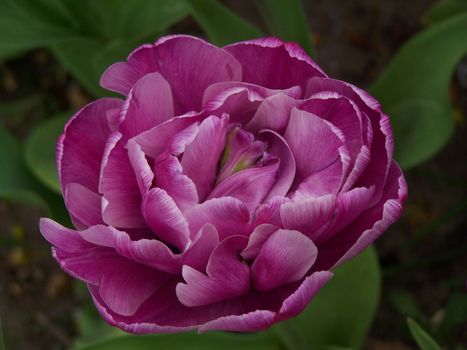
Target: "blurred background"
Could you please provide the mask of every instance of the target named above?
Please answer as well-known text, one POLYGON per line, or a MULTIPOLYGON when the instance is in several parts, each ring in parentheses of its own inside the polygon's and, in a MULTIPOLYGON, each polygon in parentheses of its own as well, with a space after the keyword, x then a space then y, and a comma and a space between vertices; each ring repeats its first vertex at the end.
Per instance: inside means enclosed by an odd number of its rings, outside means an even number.
POLYGON ((396 139, 396 156, 405 170, 409 186, 409 195, 403 218, 376 242, 381 268, 381 293, 363 348, 368 349, 413 349, 417 348, 405 321, 410 316, 446 349, 465 349, 467 342, 467 298, 465 282, 467 277, 467 146, 467 58, 467 0, 391 0, 254 1, 240 0, 149 1, 99 0, 0 0, 0 312, 7 349, 65 349, 119 332, 107 329, 95 315, 85 290, 62 272, 50 254, 50 247, 38 231, 38 217, 52 215, 63 223, 69 223, 59 195, 54 165, 54 144, 66 118, 74 111, 98 96, 106 94, 98 85, 99 76, 110 63, 123 58, 137 45, 156 40, 158 36, 168 33, 186 33, 206 38, 219 45, 239 40, 273 34, 287 40, 298 41, 331 77, 348 81, 371 91, 383 104, 383 108, 391 115, 396 139))

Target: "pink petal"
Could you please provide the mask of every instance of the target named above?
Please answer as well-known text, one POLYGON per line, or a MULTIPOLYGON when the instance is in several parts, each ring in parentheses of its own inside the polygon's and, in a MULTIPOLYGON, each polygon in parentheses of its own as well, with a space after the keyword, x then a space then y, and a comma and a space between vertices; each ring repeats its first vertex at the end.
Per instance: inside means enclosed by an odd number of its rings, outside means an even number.
POLYGON ((131 90, 127 97, 124 104, 121 117, 123 121, 120 125, 119 129, 125 139, 135 136, 158 125, 174 116, 174 111, 172 94, 170 86, 166 80, 158 73, 150 73, 138 80, 131 90))
POLYGON ((158 160, 155 165, 156 186, 165 190, 174 201, 182 212, 198 204, 199 200, 195 185, 191 179, 182 173, 182 167, 177 157, 169 155, 162 160, 158 160))
POLYGON ((154 174, 151 169, 145 156, 140 146, 134 140, 130 140, 127 144, 128 152, 128 156, 135 175, 140 192, 142 195, 148 191, 151 187, 154 179, 154 174))
POLYGON ((197 130, 196 125, 201 119, 201 115, 194 113, 188 113, 186 115, 175 117, 144 132, 133 138, 134 141, 139 144, 143 152, 147 155, 155 159, 166 150, 168 150, 172 153, 182 152, 179 150, 181 146, 185 147, 186 143, 192 140, 192 137, 196 135, 197 130))
POLYGON ((338 149, 344 144, 337 130, 330 124, 324 120, 310 113, 293 108, 289 123, 285 133, 284 138, 289 146, 295 158, 297 170, 296 173, 296 184, 300 183, 309 176, 326 168, 335 162, 339 155, 338 149))
POLYGON ((268 141, 268 153, 280 160, 280 164, 278 172, 278 177, 275 183, 267 195, 266 199, 269 199, 275 196, 285 196, 288 192, 294 181, 296 170, 296 166, 295 159, 290 148, 282 136, 271 130, 264 130, 261 134, 261 138, 268 141))
POLYGON ((102 215, 105 223, 112 226, 122 228, 138 228, 147 227, 141 213, 141 195, 135 175, 127 151, 123 146, 121 140, 122 135, 117 132, 112 134, 108 141, 102 160, 101 171, 101 178, 99 188, 100 193, 102 193, 102 215))
POLYGON ((280 209, 283 203, 290 201, 289 199, 281 196, 274 196, 263 203, 259 206, 255 213, 255 217, 252 226, 255 227, 261 224, 265 223, 269 223, 279 227, 283 225, 282 224, 280 214, 280 209))
POLYGON ((309 270, 315 261, 318 253, 317 249, 313 242, 307 237, 298 231, 278 229, 265 242, 251 267, 252 284, 255 289, 262 291, 266 291, 288 283, 296 282, 302 279, 309 270))
POLYGON ((276 181, 276 176, 279 166, 279 161, 273 160, 271 164, 244 170, 238 172, 229 177, 214 188, 207 198, 209 199, 229 196, 240 200, 248 207, 250 211, 254 211, 267 195, 269 191, 276 181))
POLYGON ((212 189, 213 184, 217 170, 217 164, 226 144, 227 118, 225 117, 220 118, 212 116, 203 121, 199 126, 199 130, 198 134, 191 144, 187 146, 183 155, 181 162, 183 173, 189 177, 193 181, 196 186, 198 194, 200 200, 203 200, 212 189))
POLYGON ((88 104, 75 114, 66 125, 63 137, 59 141, 57 151, 57 159, 62 190, 64 190, 67 184, 71 182, 78 183, 86 187, 93 192, 97 192, 98 188, 99 174, 100 164, 106 143, 110 130, 107 122, 106 113, 108 110, 118 108, 122 105, 122 100, 114 98, 103 98, 88 104))
POLYGON ((112 65, 105 70, 101 77, 100 81, 100 85, 105 89, 126 95, 129 93, 133 85, 143 74, 136 69, 132 67, 132 65, 126 62, 117 62, 112 65))
POLYGON ((294 86, 288 89, 280 90, 268 89, 262 86, 240 82, 223 82, 214 84, 207 88, 203 97, 203 105, 206 110, 210 111, 214 114, 218 115, 225 113, 229 114, 232 122, 246 124, 254 115, 261 102, 270 96, 281 94, 294 98, 298 98, 302 95, 302 91, 300 87, 294 86))
POLYGON ((250 277, 249 268, 247 264, 239 260, 239 254, 246 246, 248 239, 242 236, 231 236, 220 243, 214 250, 211 255, 206 269, 207 275, 199 271, 188 266, 184 266, 182 272, 185 283, 178 284, 176 290, 177 296, 181 303, 186 306, 191 307, 201 306, 236 297, 244 294, 249 291, 250 281, 250 277))
POLYGON ((257 310, 245 314, 225 316, 208 322, 199 327, 198 332, 203 333, 209 331, 217 331, 246 332, 255 332, 267 329, 274 323, 275 312, 264 310, 257 310))
POLYGON ((305 309, 316 294, 332 277, 333 273, 329 271, 319 271, 313 273, 305 279, 298 289, 283 302, 278 315, 279 320, 285 319, 296 316, 305 309))
POLYGON ((310 237, 314 242, 323 233, 329 224, 329 221, 332 217, 335 207, 335 195, 327 195, 325 196, 305 199, 295 202, 291 202, 283 204, 280 211, 281 218, 284 228, 300 231, 310 237))
POLYGON ((222 240, 227 237, 233 235, 246 235, 249 229, 249 221, 250 217, 248 207, 236 198, 228 197, 221 197, 208 200, 189 209, 184 214, 189 225, 191 232, 196 232, 207 223, 213 224, 216 228, 219 234, 219 239, 222 240))
MULTIPOLYGON (((158 72, 170 83, 174 96, 176 114, 180 114, 184 111, 200 110, 204 90, 212 84, 223 81, 237 81, 241 79, 242 69, 237 60, 224 50, 216 47, 198 38, 185 35, 175 35, 161 38, 153 45, 143 45, 132 53, 127 60, 131 69, 125 68, 125 72, 135 71, 139 73, 140 77, 151 72, 158 72)), ((108 76, 115 72, 121 72, 111 70, 103 80, 106 81, 111 80, 108 76)), ((134 79, 134 74, 126 74, 129 78, 134 79)), ((134 81, 129 84, 134 85, 134 81)))
POLYGON ((301 102, 281 92, 266 98, 262 101, 252 119, 247 124, 245 128, 251 132, 256 133, 263 129, 268 129, 283 133, 289 121, 291 111, 293 107, 297 107, 301 102))
POLYGON ((144 197, 142 205, 142 210, 145 220, 156 236, 160 238, 164 241, 176 247, 181 251, 185 251, 190 243, 190 233, 188 228, 188 224, 183 215, 167 192, 159 188, 152 188, 144 197))
POLYGON ((262 247, 269 237, 279 229, 278 227, 270 224, 262 224, 257 226, 251 234, 249 238, 248 244, 246 248, 241 252, 241 256, 247 261, 251 261, 255 259, 259 253, 262 247))
POLYGON ((68 211, 72 217, 75 226, 79 226, 82 228, 103 223, 101 212, 101 196, 85 187, 77 183, 70 183, 65 186, 64 196, 68 211))
POLYGON ((233 44, 225 47, 241 64, 243 68, 243 81, 268 87, 269 88, 282 89, 297 85, 304 87, 309 78, 314 77, 325 77, 325 75, 321 70, 298 45, 284 42, 276 38, 262 38, 233 44), (257 63, 260 58, 260 64, 257 63))

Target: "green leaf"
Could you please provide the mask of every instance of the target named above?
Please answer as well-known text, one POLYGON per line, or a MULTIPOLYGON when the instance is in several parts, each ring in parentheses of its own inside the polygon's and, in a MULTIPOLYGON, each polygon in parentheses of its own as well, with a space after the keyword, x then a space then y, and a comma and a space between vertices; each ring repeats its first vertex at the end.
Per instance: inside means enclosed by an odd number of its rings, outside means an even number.
POLYGON ((277 350, 282 349, 279 340, 261 333, 255 334, 208 333, 200 335, 193 333, 183 333, 179 334, 156 335, 142 336, 124 336, 115 338, 95 345, 79 348, 79 350, 150 350, 159 349, 182 350, 216 350, 220 349, 225 350, 277 350))
POLYGON ((351 261, 336 269, 334 277, 328 283, 316 296, 306 310, 301 314, 294 318, 274 326, 273 328, 281 328, 285 327, 301 333, 298 337, 304 337, 313 350, 328 349, 332 346, 334 348, 352 348, 357 349, 361 347, 374 316, 379 299, 381 279, 379 266, 376 253, 372 246, 351 261))
POLYGON ((51 25, 51 24, 32 19, 27 15, 21 12, 17 7, 13 6, 6 0, 0 0, 0 59, 8 58, 23 51, 47 46, 51 44, 67 38, 73 34, 69 30, 51 25))
POLYGON ((40 188, 28 171, 23 161, 21 148, 19 144, 16 140, 4 127, 0 125, 0 164, 2 164, 2 170, 0 173, 0 198, 46 207, 45 201, 36 193, 40 188))
POLYGON ((457 15, 462 12, 467 12, 467 0, 442 0, 433 5, 425 15, 424 20, 430 24, 434 24, 450 18, 457 15))
POLYGON ((307 19, 301 0, 256 0, 255 2, 270 32, 284 40, 293 41, 299 43, 306 52, 311 55, 313 54, 313 47, 310 28, 307 19))
POLYGON ((219 46, 226 45, 235 42, 263 36, 262 32, 254 26, 243 19, 228 9, 218 1, 214 0, 186 0, 192 15, 206 33, 210 41, 219 46))
POLYGON ((423 315, 414 299, 411 294, 406 291, 402 290, 394 290, 389 293, 389 300, 392 305, 397 311, 403 315, 408 316, 420 320, 423 318, 423 315))
POLYGON ((71 115, 71 113, 62 113, 60 115, 47 120, 40 124, 32 132, 25 144, 25 156, 26 164, 34 175, 45 185, 54 191, 60 194, 60 186, 58 180, 55 156, 56 142, 58 137, 63 131, 65 123, 71 115))
POLYGON ((412 336, 420 349, 423 350, 441 350, 440 346, 411 318, 407 318, 407 324, 412 336))
POLYGON ((385 111, 390 115, 395 137, 395 156, 402 168, 410 168, 428 159, 438 152, 446 143, 452 134, 454 126, 454 120, 448 92, 452 73, 457 63, 467 51, 467 13, 463 13, 431 27, 416 35, 403 46, 380 77, 371 88, 372 93, 380 100, 385 111))

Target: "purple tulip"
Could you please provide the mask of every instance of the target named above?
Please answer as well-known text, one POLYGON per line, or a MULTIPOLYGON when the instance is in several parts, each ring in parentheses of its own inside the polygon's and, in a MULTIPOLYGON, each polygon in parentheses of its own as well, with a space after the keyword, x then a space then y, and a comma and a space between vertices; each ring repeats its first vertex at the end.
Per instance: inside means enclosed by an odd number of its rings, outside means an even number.
POLYGON ((195 37, 175 35, 161 38, 154 44, 141 46, 130 54, 127 61, 115 63, 104 72, 101 82, 102 87, 123 94, 126 98, 101 98, 84 107, 71 118, 58 142, 57 163, 62 192, 76 230, 66 228, 49 219, 41 219, 40 231, 53 246, 53 255, 67 273, 86 283, 98 310, 110 324, 132 333, 154 333, 220 330, 247 332, 262 330, 277 322, 299 314, 323 285, 333 276, 330 270, 360 253, 400 216, 407 191, 406 183, 400 169, 393 159, 393 137, 388 118, 374 98, 353 85, 329 78, 296 44, 268 38, 242 42, 219 48, 195 37))

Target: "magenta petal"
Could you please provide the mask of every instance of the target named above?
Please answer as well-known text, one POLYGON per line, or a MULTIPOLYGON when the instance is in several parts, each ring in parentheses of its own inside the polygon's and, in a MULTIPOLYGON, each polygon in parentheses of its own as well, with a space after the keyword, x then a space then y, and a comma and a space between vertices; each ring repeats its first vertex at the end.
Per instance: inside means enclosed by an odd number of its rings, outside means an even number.
POLYGON ((100 85, 104 88, 108 90, 120 93, 123 95, 127 95, 131 89, 133 85, 142 75, 142 74, 132 67, 129 63, 125 62, 117 62, 112 65, 105 70, 101 77, 100 81, 100 85))
MULTIPOLYGON (((371 244, 382 233, 393 223, 399 218, 402 213, 402 206, 407 196, 407 185, 403 175, 398 165, 392 160, 385 186, 383 190, 383 196, 378 204, 361 215, 359 220, 354 220, 348 229, 348 238, 354 238, 354 232, 360 228, 368 228, 363 232, 359 236, 353 244, 339 260, 335 265, 338 265, 350 259, 358 254, 371 244), (370 227, 366 226, 373 221, 373 225, 370 227)), ((348 244, 346 239, 345 245, 348 244)))
POLYGON ((257 310, 245 314, 226 316, 208 322, 202 325, 198 329, 199 334, 209 331, 220 331, 243 332, 254 332, 264 330, 270 327, 274 322, 275 312, 267 310, 257 310))
POLYGON ((199 130, 198 134, 191 144, 187 146, 183 155, 181 162, 184 174, 186 175, 195 183, 200 201, 203 200, 212 188, 216 173, 218 161, 222 153, 226 143, 227 121, 227 117, 220 118, 212 116, 203 121, 199 126, 199 130))
POLYGON ((82 239, 78 232, 74 230, 66 228, 52 220, 47 218, 40 218, 39 229, 42 234, 46 240, 54 246, 64 251, 73 253, 78 252, 83 252, 92 248, 94 246, 82 239))
POLYGON ((199 201, 196 186, 190 178, 182 173, 182 167, 177 157, 169 155, 162 160, 158 160, 155 165, 156 186, 165 190, 172 198, 182 212, 196 205, 199 201))
POLYGON ((278 227, 270 224, 262 224, 257 226, 251 234, 249 238, 248 244, 246 248, 242 251, 241 255, 245 260, 250 261, 254 260, 259 253, 262 247, 269 237, 275 232, 279 229, 278 227))
POLYGON ((178 284, 176 289, 177 297, 183 305, 190 307, 200 306, 217 302, 222 300, 229 299, 245 294, 249 290, 250 284, 250 277, 249 268, 247 264, 239 260, 239 254, 245 247, 248 241, 247 237, 239 236, 231 236, 220 243, 214 250, 211 255, 206 269, 207 275, 188 266, 183 267, 182 275, 186 283, 182 283, 178 284))
POLYGON ((280 209, 283 203, 290 201, 288 198, 280 196, 274 196, 263 203, 259 206, 255 213, 254 221, 252 226, 255 227, 261 224, 266 223, 272 224, 279 227, 283 225, 280 216, 280 209))
POLYGON ((313 240, 317 240, 327 227, 334 211, 336 199, 334 195, 327 195, 325 196, 305 199, 295 202, 291 202, 283 204, 280 211, 281 218, 284 228, 300 231, 305 234, 313 240))
POLYGON ((188 221, 191 232, 198 232, 206 223, 210 223, 214 225, 218 231, 220 240, 232 235, 244 235, 248 233, 249 227, 249 221, 250 217, 248 207, 238 199, 230 197, 223 197, 211 199, 195 206, 184 213, 187 221, 188 221))
POLYGON ((289 121, 291 111, 293 107, 297 107, 300 103, 300 101, 281 92, 266 98, 259 106, 255 114, 245 127, 248 130, 255 133, 263 129, 270 129, 282 133, 285 129, 289 121))
POLYGON ((280 320, 296 316, 305 309, 316 294, 332 277, 333 273, 329 271, 319 271, 313 273, 305 279, 298 289, 283 302, 278 314, 279 321, 280 320))
POLYGON ((134 314, 144 301, 159 289, 168 279, 169 275, 152 269, 123 258, 114 261, 113 266, 108 266, 102 276, 99 282, 99 294, 106 305, 116 313, 125 316, 130 316, 134 314))
POLYGON ((314 77, 323 77, 327 76, 321 70, 298 45, 284 42, 276 38, 263 38, 233 44, 225 47, 243 66, 243 81, 268 87, 268 88, 281 89, 297 85, 305 87, 309 78, 314 77), (260 57, 261 63, 257 64, 260 57))
POLYGON ((295 108, 292 111, 289 124, 285 132, 284 138, 287 142, 295 158, 297 170, 296 183, 298 184, 312 174, 319 171, 323 170, 336 161, 339 156, 338 150, 343 144, 338 130, 328 122, 308 112, 302 111, 295 108))
POLYGON ((156 236, 168 243, 176 247, 181 251, 185 251, 190 243, 190 234, 187 222, 172 198, 167 193, 167 192, 159 188, 153 188, 144 197, 142 205, 142 210, 145 220, 156 236))
POLYGON ((240 171, 232 175, 215 187, 207 198, 208 200, 214 198, 225 197, 229 196, 240 200, 253 212, 266 196, 275 182, 277 173, 279 166, 279 161, 273 160, 271 164, 260 167, 252 168, 240 171))
POLYGON ((99 173, 100 165, 107 139, 111 131, 107 123, 106 112, 112 109, 119 108, 122 104, 121 99, 111 98, 103 98, 89 104, 84 107, 74 115, 66 125, 63 137, 59 141, 57 151, 57 161, 59 170, 59 174, 62 190, 64 190, 67 184, 71 182, 78 183, 86 187, 93 192, 98 192, 99 173))
POLYGON ((134 137, 133 140, 140 145, 143 152, 147 155, 155 159, 167 149, 172 153, 182 152, 178 149, 183 145, 185 148, 185 143, 192 140, 192 137, 196 135, 196 124, 200 121, 201 117, 199 114, 193 113, 187 113, 189 114, 173 118, 161 124, 134 137), (183 137, 179 137, 181 133, 183 137))
POLYGON ((151 187, 154 179, 154 174, 151 169, 145 156, 141 148, 134 140, 130 140, 127 144, 129 160, 134 171, 140 192, 142 194, 146 193, 151 187))
POLYGON ((101 196, 85 187, 77 183, 70 183, 65 186, 64 196, 67 207, 72 217, 75 226, 81 226, 78 228, 83 228, 103 223, 101 212, 101 196))
POLYGON ((309 270, 315 261, 318 253, 316 246, 308 237, 297 231, 279 229, 272 234, 265 242, 251 267, 252 284, 256 290, 265 291, 275 288, 288 283, 296 282, 302 279, 309 270))
POLYGON ((172 94, 170 86, 166 80, 158 73, 151 73, 138 80, 128 95, 123 107, 122 120, 119 129, 125 139, 130 138, 152 128, 173 117, 174 111, 172 94))
POLYGON ((270 96, 280 94, 294 98, 300 98, 302 91, 300 87, 294 86, 288 89, 280 90, 268 89, 264 87, 252 84, 241 82, 222 82, 210 86, 206 91, 203 98, 203 105, 206 110, 210 111, 214 114, 218 115, 225 113, 229 114, 232 122, 246 124, 254 115, 261 102, 270 96))
POLYGON ((141 195, 135 175, 128 156, 128 152, 123 146, 121 140, 121 134, 117 132, 112 134, 108 141, 102 161, 99 190, 102 194, 102 215, 105 223, 112 226, 122 228, 138 228, 147 227, 141 213, 141 195))
POLYGON ((264 130, 261 134, 262 138, 268 141, 269 146, 267 152, 280 160, 280 164, 278 172, 278 178, 268 194, 267 199, 277 196, 285 196, 288 192, 294 181, 296 170, 296 166, 295 159, 290 148, 281 135, 271 130, 264 130))

